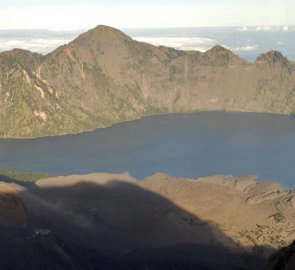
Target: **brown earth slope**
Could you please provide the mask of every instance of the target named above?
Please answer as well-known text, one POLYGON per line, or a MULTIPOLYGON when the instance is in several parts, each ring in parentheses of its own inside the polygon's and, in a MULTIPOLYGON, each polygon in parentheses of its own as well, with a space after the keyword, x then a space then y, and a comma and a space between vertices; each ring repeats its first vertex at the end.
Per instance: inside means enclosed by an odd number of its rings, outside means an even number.
POLYGON ((290 190, 284 190, 275 183, 257 183, 254 177, 215 176, 196 180, 175 178, 162 174, 157 174, 140 182, 127 174, 99 174, 94 174, 51 178, 40 180, 34 185, 25 188, 14 184, 0 183, 0 249, 1 269, 160 269, 263 269, 267 256, 276 249, 290 243, 295 236, 293 228, 295 216, 294 200, 295 192, 290 190))
POLYGON ((152 45, 135 41, 116 29, 105 26, 99 26, 81 35, 69 44, 62 46, 45 56, 17 49, 11 51, 0 53, 0 136, 9 137, 28 137, 74 133, 106 126, 122 121, 134 119, 146 115, 175 112, 189 112, 203 110, 217 110, 259 112, 269 112, 283 114, 293 114, 295 110, 295 65, 278 52, 272 51, 260 56, 255 63, 248 63, 230 51, 220 46, 216 46, 204 53, 196 51, 180 51, 165 47, 156 47, 152 45))

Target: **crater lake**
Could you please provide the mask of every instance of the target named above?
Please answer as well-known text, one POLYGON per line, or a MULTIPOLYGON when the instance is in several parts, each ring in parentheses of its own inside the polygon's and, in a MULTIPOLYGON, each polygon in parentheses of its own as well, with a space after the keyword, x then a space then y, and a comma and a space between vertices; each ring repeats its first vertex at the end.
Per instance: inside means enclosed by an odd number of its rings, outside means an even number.
POLYGON ((295 150, 295 118, 286 116, 252 113, 212 112, 200 112, 190 114, 175 114, 145 117, 138 120, 122 123, 106 128, 80 134, 30 139, 0 139, 0 169, 10 169, 33 172, 44 172, 57 175, 82 174, 93 172, 122 172, 127 171, 132 175, 139 178, 143 178, 159 171, 174 176, 193 178, 218 174, 245 175, 257 175, 259 181, 275 181, 280 183, 286 188, 295 188, 295 168, 294 164, 295 150))

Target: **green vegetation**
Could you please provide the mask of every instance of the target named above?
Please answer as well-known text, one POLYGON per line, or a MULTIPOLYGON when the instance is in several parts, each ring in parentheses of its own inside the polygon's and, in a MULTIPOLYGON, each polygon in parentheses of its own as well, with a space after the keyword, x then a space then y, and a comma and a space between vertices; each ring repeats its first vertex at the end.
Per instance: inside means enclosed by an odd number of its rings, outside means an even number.
POLYGON ((1 175, 3 179, 3 176, 12 180, 12 181, 23 182, 35 182, 43 178, 51 177, 54 175, 43 173, 36 173, 24 172, 13 170, 0 170, 0 181, 1 179, 1 175))

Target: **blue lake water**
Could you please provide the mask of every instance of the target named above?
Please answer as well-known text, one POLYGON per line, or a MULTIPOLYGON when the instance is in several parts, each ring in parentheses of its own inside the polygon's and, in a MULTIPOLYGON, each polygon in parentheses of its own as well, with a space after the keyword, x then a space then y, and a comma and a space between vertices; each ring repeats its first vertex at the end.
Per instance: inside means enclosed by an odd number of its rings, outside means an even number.
POLYGON ((295 168, 294 164, 295 150, 295 118, 268 114, 243 113, 207 112, 200 113, 167 115, 147 117, 139 120, 118 124, 111 127, 81 134, 55 137, 48 137, 26 140, 0 139, 0 169, 14 169, 27 171, 46 172, 62 175, 103 171, 104 172, 121 172, 128 171, 133 175, 139 178, 143 178, 156 172, 164 172, 174 176, 179 176, 193 178, 217 174, 248 175, 257 175, 260 181, 276 181, 287 187, 295 187, 295 168))

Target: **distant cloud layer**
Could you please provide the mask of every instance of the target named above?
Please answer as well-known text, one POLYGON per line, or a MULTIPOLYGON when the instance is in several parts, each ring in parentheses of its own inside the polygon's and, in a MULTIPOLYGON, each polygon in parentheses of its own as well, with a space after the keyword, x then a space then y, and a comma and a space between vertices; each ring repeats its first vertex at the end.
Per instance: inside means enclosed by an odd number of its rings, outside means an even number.
MULTIPOLYGON (((243 58, 252 61, 256 59, 259 54, 264 53, 270 50, 279 50, 291 60, 295 60, 295 55, 294 51, 295 43, 295 34, 294 27, 289 26, 273 27, 269 28, 261 26, 250 27, 248 26, 224 28, 178 28, 144 29, 140 28, 134 29, 127 29, 122 30, 137 41, 150 43, 156 46, 165 46, 174 48, 180 50, 195 50, 204 52, 213 47, 214 45, 219 44, 234 52, 243 58)), ((32 30, 0 30, 0 51, 6 51, 15 48, 20 48, 44 54, 51 52, 59 46, 66 44, 86 30, 72 31, 32 30)))
POLYGON ((295 31, 295 27, 294 25, 288 26, 290 25, 271 26, 267 26, 269 25, 265 26, 244 26, 238 27, 238 31, 241 32, 248 32, 252 31, 259 32, 275 32, 279 31, 288 32, 293 32, 295 31))
POLYGON ((80 34, 83 31, 61 31, 39 30, 0 30, 0 51, 5 51, 10 50, 15 48, 19 48, 45 54, 57 48, 58 46, 63 45, 68 43, 80 34))
POLYGON ((238 47, 234 47, 223 45, 225 47, 230 50, 234 52, 248 52, 255 51, 257 49, 258 45, 249 45, 238 47))
POLYGON ((170 47, 181 50, 195 50, 203 52, 206 51, 210 48, 218 43, 217 40, 208 38, 200 37, 192 37, 172 36, 168 37, 170 36, 164 37, 166 36, 158 37, 136 37, 135 35, 134 39, 138 41, 146 42, 157 46, 165 46, 170 47))
POLYGON ((4 51, 9 50, 15 48, 20 48, 31 51, 45 54, 53 50, 59 46, 67 43, 71 41, 68 39, 43 39, 45 38, 20 39, 4 40, 0 38, 0 51, 4 51))

